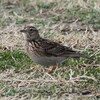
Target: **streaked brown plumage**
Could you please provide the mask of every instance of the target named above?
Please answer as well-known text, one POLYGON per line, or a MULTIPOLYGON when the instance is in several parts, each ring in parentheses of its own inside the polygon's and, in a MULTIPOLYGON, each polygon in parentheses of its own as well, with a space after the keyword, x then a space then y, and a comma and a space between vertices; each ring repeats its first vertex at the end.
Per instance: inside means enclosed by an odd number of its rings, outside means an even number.
POLYGON ((40 36, 38 31, 35 27, 31 26, 28 26, 26 27, 22 30, 20 31, 24 33, 25 45, 26 50, 30 58, 35 62, 39 64, 47 66, 52 66, 50 65, 54 66, 58 64, 63 62, 64 61, 68 58, 70 57, 75 58, 79 58, 81 57, 86 58, 92 60, 92 58, 78 52, 71 49, 72 48, 67 47, 55 42, 45 39, 41 37, 40 36))

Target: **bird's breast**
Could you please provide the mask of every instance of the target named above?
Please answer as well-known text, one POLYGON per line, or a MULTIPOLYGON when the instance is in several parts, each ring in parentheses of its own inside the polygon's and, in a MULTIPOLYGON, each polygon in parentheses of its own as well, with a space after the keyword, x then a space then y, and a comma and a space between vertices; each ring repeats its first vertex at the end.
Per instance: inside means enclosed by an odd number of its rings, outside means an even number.
POLYGON ((65 61, 66 58, 64 57, 47 57, 43 56, 45 57, 39 56, 30 56, 31 59, 38 64, 46 66, 50 66, 58 64, 64 61, 65 61))

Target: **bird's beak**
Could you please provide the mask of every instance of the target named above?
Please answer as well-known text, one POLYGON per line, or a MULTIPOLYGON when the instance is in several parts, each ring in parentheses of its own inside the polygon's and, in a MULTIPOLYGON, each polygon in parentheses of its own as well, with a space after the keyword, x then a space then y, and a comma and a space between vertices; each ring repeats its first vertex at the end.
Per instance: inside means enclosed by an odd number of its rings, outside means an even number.
POLYGON ((22 30, 19 31, 21 32, 26 32, 26 30, 24 29, 22 30))

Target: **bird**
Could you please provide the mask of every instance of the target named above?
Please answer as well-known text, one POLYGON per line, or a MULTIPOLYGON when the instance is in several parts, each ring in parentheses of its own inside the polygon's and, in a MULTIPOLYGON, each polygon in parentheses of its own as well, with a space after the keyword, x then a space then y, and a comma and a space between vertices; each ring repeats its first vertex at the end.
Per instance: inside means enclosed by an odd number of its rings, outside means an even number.
POLYGON ((52 66, 52 69, 48 71, 49 74, 54 72, 54 71, 58 65, 58 64, 63 63, 66 59, 71 58, 81 58, 79 57, 85 58, 91 60, 93 60, 93 58, 83 54, 84 53, 77 52, 79 51, 72 50, 72 48, 68 47, 56 42, 52 41, 48 39, 42 38, 39 33, 38 29, 33 26, 26 26, 21 30, 19 31, 22 32, 24 38, 25 44, 26 53, 28 54, 28 55, 32 60, 33 61, 38 64, 45 66, 52 66))

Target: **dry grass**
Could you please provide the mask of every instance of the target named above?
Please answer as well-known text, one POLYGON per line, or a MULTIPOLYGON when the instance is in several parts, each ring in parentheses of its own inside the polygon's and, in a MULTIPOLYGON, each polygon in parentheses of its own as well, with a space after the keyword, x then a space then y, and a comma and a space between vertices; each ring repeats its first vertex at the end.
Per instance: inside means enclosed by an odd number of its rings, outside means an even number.
POLYGON ((98 95, 99 95, 98 91, 94 91, 91 89, 92 90, 92 94, 88 95, 83 95, 82 97, 82 91, 84 91, 85 90, 81 90, 81 93, 78 88, 80 87, 81 89, 81 86, 79 86, 80 82, 86 82, 88 81, 83 79, 90 79, 94 80, 94 84, 97 80, 92 76, 87 76, 85 72, 84 75, 81 76, 79 75, 75 77, 73 77, 73 72, 71 69, 69 75, 70 75, 70 79, 68 80, 65 79, 66 76, 65 76, 62 78, 58 73, 57 76, 59 77, 52 76, 46 73, 41 71, 35 70, 29 74, 21 72, 19 73, 17 73, 13 70, 6 70, 4 75, 2 72, 0 75, 0 82, 1 80, 3 84, 4 82, 4 86, 1 90, 1 94, 3 99, 6 97, 2 95, 7 95, 6 100, 9 99, 13 98, 16 99, 27 99, 29 100, 33 98, 37 100, 37 99, 41 99, 46 98, 54 99, 54 100, 58 98, 63 100, 65 98, 69 98, 68 100, 75 98, 76 98, 76 100, 83 97, 83 100, 86 98, 88 99, 89 98, 94 98, 98 95), (37 79, 36 77, 36 73, 34 72, 41 72, 42 76, 41 74, 37 79), (52 90, 53 88, 57 90, 54 93, 52 90), (5 92, 7 94, 4 94, 4 90, 5 92), (8 90, 10 91, 7 91, 8 90), (12 96, 9 96, 10 95, 12 96))
MULTIPOLYGON (((50 0, 29 0, 29 2, 22 0, 12 0, 6 1, 8 0, 2 0, 4 1, 0 1, 1 8, 0 19, 1 23, 0 24, 0 52, 9 51, 19 50, 23 51, 24 50, 23 45, 23 39, 22 34, 18 31, 21 29, 26 25, 31 25, 29 24, 36 26, 39 30, 42 37, 48 38, 52 40, 57 41, 67 46, 69 46, 76 50, 83 51, 85 52, 91 56, 95 57, 95 61, 91 62, 87 62, 84 60, 80 61, 82 60, 73 61, 72 58, 70 63, 70 61, 66 62, 65 63, 63 67, 59 67, 54 73, 50 75, 46 73, 45 68, 43 68, 43 66, 36 65, 33 67, 28 68, 16 71, 14 66, 5 65, 4 67, 7 67, 5 66, 11 67, 11 69, 1 70, 0 71, 0 100, 10 100, 8 99, 15 100, 48 100, 65 100, 66 97, 67 99, 68 100, 76 100, 80 99, 85 100, 94 100, 98 98, 99 98, 100 94, 99 86, 100 80, 100 27, 98 23, 100 22, 100 1, 98 0, 85 0, 87 1, 81 0, 54 0, 56 1, 50 0), (89 95, 83 95, 82 92, 87 90, 91 92, 89 95), (97 17, 95 18, 95 14, 97 14, 97 17), (93 70, 97 71, 98 72, 93 72, 93 70), (91 8, 93 10, 93 14, 91 10, 91 8), (83 11, 83 13, 80 12, 83 11), (83 18, 86 17, 85 19, 83 18), (66 64, 69 63, 71 64, 66 64), (79 72, 77 71, 80 70, 79 72)), ((12 58, 16 63, 16 57, 11 56, 13 57, 12 58)), ((29 66, 33 66, 31 65, 26 65, 29 66)))

